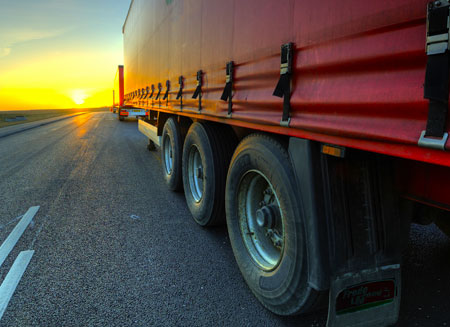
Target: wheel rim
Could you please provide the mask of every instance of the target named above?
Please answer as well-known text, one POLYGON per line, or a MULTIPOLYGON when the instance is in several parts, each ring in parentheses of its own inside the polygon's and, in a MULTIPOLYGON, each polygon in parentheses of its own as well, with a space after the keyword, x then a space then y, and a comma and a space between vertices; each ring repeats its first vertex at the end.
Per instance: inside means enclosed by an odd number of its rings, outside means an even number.
POLYGON ((203 183, 204 185, 203 176, 203 168, 202 159, 197 147, 195 145, 190 148, 188 159, 188 176, 191 194, 196 202, 200 202, 202 198, 203 194, 203 183))
POLYGON ((261 269, 269 271, 275 269, 279 264, 283 256, 285 239, 284 224, 284 219, 276 192, 267 177, 261 172, 257 170, 251 170, 244 175, 240 182, 237 195, 238 201, 239 223, 243 240, 248 252, 254 261, 261 269))
POLYGON ((166 173, 167 175, 171 175, 173 170, 173 151, 170 137, 171 136, 167 135, 164 138, 163 146, 164 156, 164 160, 166 173))

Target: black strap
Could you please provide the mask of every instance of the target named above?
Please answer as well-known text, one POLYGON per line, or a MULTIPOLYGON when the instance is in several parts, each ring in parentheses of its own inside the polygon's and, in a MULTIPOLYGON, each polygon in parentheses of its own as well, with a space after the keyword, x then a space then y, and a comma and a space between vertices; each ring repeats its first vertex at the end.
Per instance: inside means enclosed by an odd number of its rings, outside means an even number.
POLYGON ((291 105, 290 106, 291 88, 292 66, 293 47, 293 43, 289 43, 281 46, 281 68, 280 77, 272 96, 283 97, 283 112, 281 122, 289 122, 291 105))
POLYGON ((201 91, 201 85, 197 85, 197 86, 192 97, 194 99, 195 99, 200 95, 201 91))
POLYGON ((283 97, 283 108, 282 121, 288 121, 288 120, 290 116, 290 99, 291 91, 290 86, 291 80, 291 76, 290 72, 285 74, 281 75, 277 85, 273 94, 275 96, 279 97, 283 97))
POLYGON ((199 70, 197 73, 196 80, 197 78, 197 86, 193 95, 192 98, 195 99, 200 95, 201 98, 202 76, 202 70, 199 70))
POLYGON ((154 85, 152 85, 151 88, 151 92, 148 98, 152 98, 154 93, 154 88, 155 90, 154 85))
POLYGON ((228 115, 231 115, 232 111, 232 82, 227 82, 223 91, 221 98, 221 100, 226 101, 228 101, 228 115))
POLYGON ((199 97, 198 110, 201 111, 202 109, 202 77, 203 73, 200 69, 197 73, 197 86, 193 95, 192 98, 195 99, 198 97, 199 97))
POLYGON ((224 101, 228 101, 229 98, 231 98, 232 84, 231 82, 227 82, 224 89, 220 99, 224 101))
POLYGON ((180 75, 178 81, 180 86, 176 98, 178 100, 180 100, 180 110, 184 109, 183 108, 183 97, 182 99, 183 91, 184 77, 180 75))
POLYGON ((177 94, 176 99, 179 100, 182 96, 183 84, 183 80, 184 80, 183 76, 179 76, 179 81, 178 79, 179 85, 180 85, 179 90, 177 94))
POLYGON ((166 100, 168 97, 169 92, 170 88, 170 82, 168 79, 166 82, 166 91, 164 95, 163 100, 166 100))
POLYGON ((427 66, 425 79, 424 92, 424 98, 429 99, 429 108, 428 117, 425 136, 442 137, 445 132, 448 108, 449 90, 449 52, 447 51, 446 53, 428 56, 427 66))
POLYGON ((231 115, 232 111, 232 99, 233 81, 234 65, 233 61, 231 61, 226 64, 226 83, 223 92, 221 96, 221 100, 226 101, 228 101, 228 115, 231 115))
POLYGON ((449 29, 447 23, 449 15, 449 6, 440 6, 435 2, 429 4, 428 10, 427 51, 428 55, 425 78, 424 89, 424 98, 429 99, 429 108, 425 136, 442 138, 446 130, 446 125, 448 108, 449 94, 449 64, 450 56, 446 45, 436 52, 431 49, 438 43, 442 45, 442 41, 434 42, 430 38, 449 33, 449 29))
POLYGON ((430 100, 429 104, 429 108, 428 117, 425 135, 427 137, 429 136, 442 138, 446 130, 446 124, 448 108, 448 102, 442 102, 430 100))
POLYGON ((159 90, 155 98, 155 100, 158 100, 160 96, 162 88, 162 87, 161 83, 158 83, 158 90, 159 90))

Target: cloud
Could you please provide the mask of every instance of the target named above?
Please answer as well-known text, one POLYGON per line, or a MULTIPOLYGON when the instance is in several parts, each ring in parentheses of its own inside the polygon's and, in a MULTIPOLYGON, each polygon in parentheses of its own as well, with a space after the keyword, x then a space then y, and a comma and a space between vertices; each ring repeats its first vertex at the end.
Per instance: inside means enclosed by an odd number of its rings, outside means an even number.
POLYGON ((38 30, 22 28, 23 29, 6 30, 1 32, 0 39, 0 58, 8 56, 11 52, 12 48, 16 45, 30 41, 51 38, 59 36, 65 33, 67 30, 38 30))

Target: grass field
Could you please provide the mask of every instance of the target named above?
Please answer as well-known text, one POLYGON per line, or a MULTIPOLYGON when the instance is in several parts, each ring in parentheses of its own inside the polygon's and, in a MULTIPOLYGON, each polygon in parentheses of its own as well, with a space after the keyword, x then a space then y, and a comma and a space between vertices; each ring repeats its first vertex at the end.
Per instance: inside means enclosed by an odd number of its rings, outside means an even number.
POLYGON ((0 128, 3 127, 32 122, 49 118, 66 115, 72 114, 80 112, 85 112, 108 111, 108 108, 85 108, 81 109, 64 109, 42 110, 34 110, 12 111, 0 111, 0 128), (26 120, 22 121, 8 122, 5 121, 5 118, 14 118, 17 116, 25 116, 26 120))

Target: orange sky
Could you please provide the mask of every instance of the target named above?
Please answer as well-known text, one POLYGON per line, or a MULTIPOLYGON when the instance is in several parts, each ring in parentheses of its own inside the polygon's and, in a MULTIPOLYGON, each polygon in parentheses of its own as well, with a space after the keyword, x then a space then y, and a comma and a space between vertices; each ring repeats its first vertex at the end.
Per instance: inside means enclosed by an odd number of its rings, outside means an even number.
POLYGON ((117 65, 123 63, 122 36, 121 29, 128 10, 130 0, 38 0, 17 0, 3 4, 0 14, 0 110, 46 109, 88 107, 96 107, 110 105, 112 101, 112 89, 117 65))

